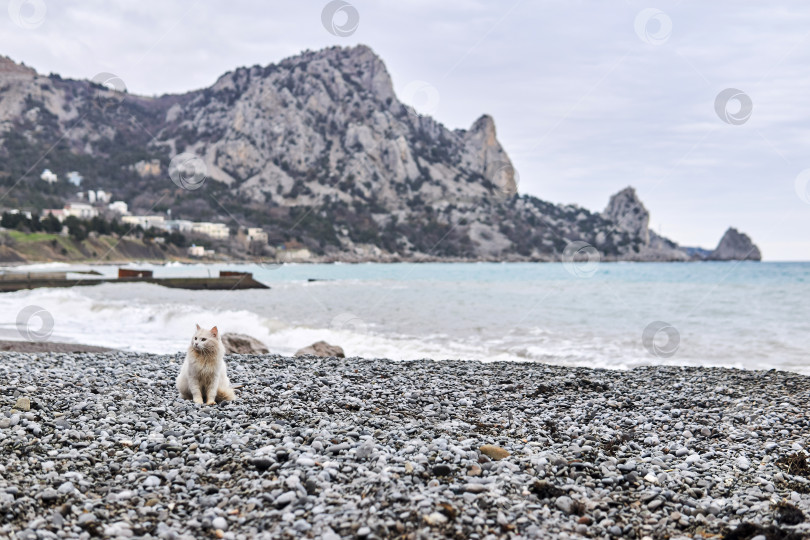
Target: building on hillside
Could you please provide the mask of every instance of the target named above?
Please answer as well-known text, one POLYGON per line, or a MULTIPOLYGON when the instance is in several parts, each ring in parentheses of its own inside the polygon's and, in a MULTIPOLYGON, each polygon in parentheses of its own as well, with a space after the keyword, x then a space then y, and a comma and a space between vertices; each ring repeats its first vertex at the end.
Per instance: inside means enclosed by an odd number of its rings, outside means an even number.
POLYGON ((58 176, 49 169, 45 168, 41 174, 40 179, 50 184, 55 184, 58 180, 58 176))
POLYGON ((247 239, 248 243, 257 242, 263 244, 268 244, 268 236, 266 232, 261 228, 247 228, 247 239))
POLYGON ((193 222, 192 232, 198 234, 208 236, 217 239, 227 239, 229 236, 229 230, 226 224, 222 223, 202 222, 193 222))
POLYGON ((152 228, 161 229, 166 229, 165 218, 162 216, 153 215, 139 216, 128 215, 122 217, 122 223, 140 227, 145 230, 152 228))
POLYGON ((83 177, 76 171, 72 171, 67 173, 67 181, 76 186, 79 187, 83 181, 83 177))
POLYGON ((67 203, 64 207, 64 216, 66 217, 73 216, 85 220, 91 219, 98 216, 98 210, 89 204, 71 202, 73 203, 67 203))
POLYGON ((192 221, 186 220, 166 220, 166 229, 170 231, 176 231, 182 233, 188 233, 192 232, 194 224, 192 221))
POLYGON ((192 257, 201 257, 205 256, 206 249, 202 246, 198 246, 194 244, 188 248, 188 255, 192 257))
POLYGON ((129 215, 128 206, 124 201, 116 201, 108 204, 108 209, 113 212, 117 213, 123 216, 129 215))
POLYGON ((88 190, 87 192, 81 191, 76 194, 77 198, 80 200, 87 200, 90 204, 103 203, 109 203, 111 199, 111 194, 102 190, 88 190))
POLYGON ((281 247, 283 259, 289 261, 304 261, 310 259, 312 254, 309 249, 299 242, 292 240, 294 241, 287 242, 281 247))
MULTIPOLYGON (((30 211, 23 211, 19 209, 10 209, 6 212, 12 215, 18 215, 22 214, 23 215, 28 219, 32 219, 33 215, 30 211)), ((6 213, 4 212, 0 212, 1 213, 6 213)))

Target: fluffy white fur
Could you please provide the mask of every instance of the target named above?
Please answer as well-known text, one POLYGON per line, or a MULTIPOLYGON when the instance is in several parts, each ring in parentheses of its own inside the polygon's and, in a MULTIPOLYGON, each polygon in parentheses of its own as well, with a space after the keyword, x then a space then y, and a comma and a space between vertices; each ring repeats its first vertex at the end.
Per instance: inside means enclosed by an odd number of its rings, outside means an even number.
POLYGON ((210 330, 202 329, 198 324, 176 382, 177 389, 184 399, 192 399, 195 403, 211 405, 223 400, 233 400, 235 396, 227 374, 224 358, 224 347, 219 338, 218 330, 216 326, 210 330))

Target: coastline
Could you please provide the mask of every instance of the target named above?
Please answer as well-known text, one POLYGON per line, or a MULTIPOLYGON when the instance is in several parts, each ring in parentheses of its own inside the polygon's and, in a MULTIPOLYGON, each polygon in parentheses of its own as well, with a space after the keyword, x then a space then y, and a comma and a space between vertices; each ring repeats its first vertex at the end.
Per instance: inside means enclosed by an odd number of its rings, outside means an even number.
MULTIPOLYGON (((268 265, 290 263, 396 263, 461 262, 465 263, 482 262, 565 262, 587 264, 603 262, 703 262, 709 259, 695 255, 686 259, 681 255, 657 252, 629 253, 621 255, 607 255, 595 250, 572 254, 558 253, 522 255, 514 252, 498 255, 468 257, 440 256, 419 252, 404 254, 387 252, 372 244, 357 245, 352 251, 332 251, 326 254, 302 256, 282 251, 274 257, 242 257, 231 252, 201 257, 190 257, 182 249, 164 244, 146 243, 132 236, 118 239, 108 236, 93 237, 80 242, 57 235, 49 235, 51 242, 33 240, 19 243, 16 248, 0 244, 0 266, 10 267, 34 264, 44 264, 56 262, 70 264, 94 264, 111 265, 144 262, 155 264, 164 264, 172 262, 214 264, 232 264, 255 263, 268 265)), ((723 260, 745 260, 747 253, 743 259, 728 258, 723 260)))
POLYGON ((624 371, 471 361, 413 361, 236 355, 227 357, 232 382, 244 384, 235 401, 205 408, 178 399, 172 382, 183 356, 121 353, 46 354, 0 353, 7 376, 0 383, 0 447, 8 459, 0 469, 0 510, 8 517, 0 533, 23 535, 41 529, 75 538, 84 533, 112 536, 151 534, 162 538, 318 536, 331 539, 401 536, 407 538, 510 536, 539 537, 682 538, 706 535, 803 537, 810 533, 810 467, 795 455, 806 450, 810 426, 803 409, 810 395, 810 378, 786 372, 703 368, 648 367, 624 371), (30 410, 11 410, 21 397, 30 399, 30 410))
MULTIPOLYGON (((164 265, 174 263, 193 265, 198 264, 234 264, 243 265, 252 264, 268 266, 290 264, 385 264, 408 263, 460 263, 464 264, 485 263, 564 263, 562 259, 542 258, 517 258, 513 257, 503 258, 458 258, 429 256, 404 258, 400 257, 386 257, 382 258, 350 256, 348 253, 346 257, 335 257, 331 256, 315 257, 303 260, 281 260, 226 258, 184 258, 146 259, 138 258, 104 261, 96 259, 68 260, 53 259, 22 261, 0 261, 0 268, 11 268, 42 264, 58 263, 68 265, 109 266, 139 264, 164 265)), ((600 259, 599 263, 662 263, 673 264, 759 262, 795 262, 799 263, 807 261, 770 261, 732 260, 705 260, 701 259, 687 260, 643 260, 607 258, 600 259)))

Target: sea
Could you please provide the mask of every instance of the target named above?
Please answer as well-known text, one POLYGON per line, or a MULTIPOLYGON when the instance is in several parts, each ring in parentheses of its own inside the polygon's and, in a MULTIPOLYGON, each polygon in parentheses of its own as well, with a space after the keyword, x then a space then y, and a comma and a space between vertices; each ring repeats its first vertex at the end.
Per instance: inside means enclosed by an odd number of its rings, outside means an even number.
MULTIPOLYGON (((810 263, 751 262, 647 263, 433 263, 291 264, 263 266, 252 264, 130 264, 126 267, 154 270, 154 276, 217 276, 220 269, 250 272, 270 289, 219 291, 191 291, 150 284, 105 284, 67 288, 40 289, 0 294, 0 339, 38 339, 96 345, 131 351, 168 354, 185 350, 197 324, 253 336, 267 345, 271 352, 287 355, 318 340, 341 346, 349 357, 386 358, 394 362, 422 358, 544 363, 614 369, 656 365, 720 366, 749 369, 776 369, 810 374, 810 263)), ((108 277, 117 275, 118 266, 88 266, 52 263, 13 268, 17 271, 77 271, 93 269, 108 277)))

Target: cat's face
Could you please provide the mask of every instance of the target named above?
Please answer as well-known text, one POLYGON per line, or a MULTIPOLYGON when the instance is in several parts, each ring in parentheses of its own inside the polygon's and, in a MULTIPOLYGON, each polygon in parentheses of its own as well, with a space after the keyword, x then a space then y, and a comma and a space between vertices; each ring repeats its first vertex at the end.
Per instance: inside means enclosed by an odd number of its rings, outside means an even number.
POLYGON ((196 325, 196 330, 192 339, 191 347, 200 352, 204 351, 208 352, 215 351, 218 345, 219 336, 218 335, 218 330, 216 326, 210 329, 211 330, 202 328, 198 325, 196 325))

